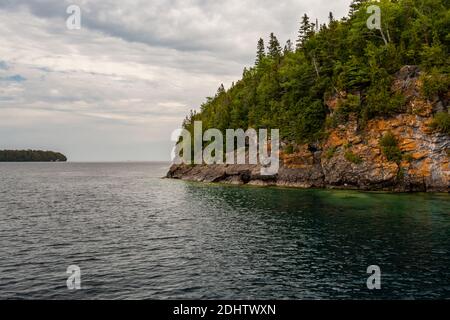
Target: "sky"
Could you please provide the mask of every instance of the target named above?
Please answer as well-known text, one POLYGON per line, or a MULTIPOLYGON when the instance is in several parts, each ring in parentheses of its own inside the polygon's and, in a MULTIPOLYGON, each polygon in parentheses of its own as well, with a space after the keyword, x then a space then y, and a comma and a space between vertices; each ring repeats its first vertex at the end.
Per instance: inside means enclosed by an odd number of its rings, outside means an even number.
POLYGON ((306 12, 314 21, 325 22, 331 10, 337 19, 346 16, 351 0, 153 0, 0 0, 0 149, 37 149, 63 152, 71 161, 169 161, 173 144, 170 140, 172 132, 178 128, 190 110, 199 108, 208 96, 213 96, 222 82, 226 88, 241 77, 243 69, 254 64, 257 40, 262 36, 266 41, 270 32, 274 32, 282 44, 288 39, 295 41, 301 16, 306 12), (65 10, 73 4, 81 8, 81 28, 76 30, 67 29, 66 22, 70 15, 65 10))

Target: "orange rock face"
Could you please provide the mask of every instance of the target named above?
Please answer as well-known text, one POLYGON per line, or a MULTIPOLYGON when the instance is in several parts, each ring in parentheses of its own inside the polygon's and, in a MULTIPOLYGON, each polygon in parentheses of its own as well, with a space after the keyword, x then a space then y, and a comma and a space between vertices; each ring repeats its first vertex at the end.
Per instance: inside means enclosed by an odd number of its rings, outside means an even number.
MULTIPOLYGON (((426 124, 428 119, 418 115, 406 114, 401 114, 393 118, 387 119, 376 119, 369 121, 363 130, 358 130, 356 120, 349 122, 345 128, 338 128, 330 132, 328 138, 322 145, 319 159, 324 175, 325 185, 333 187, 350 186, 366 189, 393 189, 403 191, 428 190, 432 191, 449 192, 450 178, 450 171, 448 151, 450 147, 450 139, 447 135, 436 133, 430 133, 426 124), (399 163, 389 161, 383 153, 380 144, 380 139, 388 132, 392 132, 395 136, 404 159, 399 163), (346 153, 350 153, 361 159, 361 163, 353 163, 344 157, 346 153)), ((285 167, 291 169, 314 170, 317 160, 313 152, 308 150, 307 145, 298 146, 298 152, 290 155, 283 155, 282 159, 285 167)))
MULTIPOLYGON (((387 119, 379 118, 368 121, 361 127, 355 115, 351 115, 347 123, 329 131, 326 139, 314 146, 304 145, 296 145, 292 154, 281 153, 281 167, 277 176, 271 177, 258 176, 259 166, 226 166, 205 167, 173 166, 167 177, 210 182, 247 183, 258 185, 274 185, 307 188, 314 187, 398 191, 404 192, 417 191, 450 192, 450 166, 449 162, 450 136, 431 131, 429 124, 432 120, 434 104, 420 96, 421 86, 418 67, 406 66, 399 73, 391 88, 406 97, 404 112, 387 119), (398 151, 396 161, 389 161, 380 144, 381 138, 389 132, 396 136, 398 151)), ((345 91, 325 101, 332 114, 338 108, 339 100, 346 97, 345 91)), ((448 111, 447 99, 439 105, 448 111)))
MULTIPOLYGON (((299 152, 284 158, 284 166, 289 169, 298 169, 313 170, 319 160, 323 172, 324 184, 331 187, 350 186, 365 189, 392 189, 402 191, 434 191, 449 192, 450 180, 449 155, 450 139, 448 135, 432 132, 429 125, 432 120, 433 110, 433 104, 420 96, 421 84, 416 67, 406 67, 400 71, 398 78, 393 84, 393 90, 404 95, 407 99, 405 112, 389 119, 375 119, 368 121, 363 128, 359 128, 356 117, 350 117, 348 123, 330 131, 327 140, 322 143, 320 160, 305 146, 298 146, 299 152), (403 159, 398 163, 389 161, 383 153, 379 140, 388 132, 393 133, 397 140, 403 159)), ((331 112, 335 112, 339 100, 346 94, 341 94, 325 101, 331 112)))

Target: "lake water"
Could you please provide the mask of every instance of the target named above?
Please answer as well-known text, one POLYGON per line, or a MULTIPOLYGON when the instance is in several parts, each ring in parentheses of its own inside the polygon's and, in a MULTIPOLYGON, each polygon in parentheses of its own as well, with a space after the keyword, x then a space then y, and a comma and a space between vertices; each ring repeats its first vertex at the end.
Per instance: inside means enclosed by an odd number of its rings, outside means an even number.
POLYGON ((51 163, 2 163, 0 169, 0 298, 31 299, 344 299, 419 299, 450 298, 450 195, 364 193, 343 191, 305 190, 207 185, 162 179, 169 165, 162 163, 51 163), (367 267, 376 264, 381 268, 381 291, 367 290, 367 267), (81 290, 71 291, 67 289, 67 267, 75 264, 81 268, 81 290))

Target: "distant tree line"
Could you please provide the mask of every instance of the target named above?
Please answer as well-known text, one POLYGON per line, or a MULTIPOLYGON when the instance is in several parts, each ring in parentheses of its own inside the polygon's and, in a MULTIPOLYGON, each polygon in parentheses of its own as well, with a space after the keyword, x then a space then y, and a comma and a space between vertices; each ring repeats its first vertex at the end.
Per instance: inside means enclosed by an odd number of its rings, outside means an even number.
POLYGON ((67 158, 63 154, 56 152, 49 151, 29 150, 0 150, 0 162, 60 162, 66 162, 67 158))
MULTIPOLYGON (((243 128, 279 128, 283 139, 298 142, 318 141, 325 136, 327 128, 347 123, 350 114, 355 115, 362 127, 371 118, 391 116, 404 111, 406 98, 392 91, 391 86, 396 72, 406 65, 417 65, 422 69, 423 96, 430 100, 447 94, 449 90, 450 60, 449 56, 450 40, 450 0, 388 0, 374 1, 354 0, 351 6, 349 16, 337 21, 331 12, 327 23, 320 24, 317 20, 312 22, 306 14, 302 16, 295 45, 290 39, 283 47, 274 34, 270 34, 268 46, 262 38, 257 43, 256 64, 250 68, 244 69, 242 79, 235 83, 227 90, 221 85, 215 96, 208 98, 198 112, 193 110, 183 123, 183 127, 193 132, 193 121, 202 121, 204 130, 215 128, 221 130, 243 128), (367 21, 370 16, 366 9, 372 4, 381 7, 381 29, 370 30, 367 26, 367 21), (337 109, 331 112, 325 102, 332 97, 338 97, 340 102, 337 109)), ((448 122, 448 113, 442 115, 443 119, 448 122)))

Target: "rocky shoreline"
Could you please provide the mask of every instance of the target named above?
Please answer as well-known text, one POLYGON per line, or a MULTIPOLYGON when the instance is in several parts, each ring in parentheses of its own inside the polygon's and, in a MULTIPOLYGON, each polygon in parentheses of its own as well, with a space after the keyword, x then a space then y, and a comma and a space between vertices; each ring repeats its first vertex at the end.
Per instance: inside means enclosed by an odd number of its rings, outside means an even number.
POLYGON ((186 165, 173 165, 167 174, 167 178, 187 181, 209 183, 220 183, 236 185, 271 186, 299 188, 305 189, 314 188, 340 189, 347 190, 402 192, 424 192, 449 193, 450 189, 448 184, 441 180, 435 180, 424 177, 409 177, 400 179, 387 168, 385 173, 374 179, 367 179, 367 175, 361 177, 357 171, 353 171, 345 172, 339 179, 336 172, 329 175, 319 164, 313 168, 295 169, 284 167, 280 168, 278 175, 274 176, 260 176, 260 166, 248 165, 211 165, 213 166, 199 165, 194 166, 186 165))
POLYGON ((359 129, 356 121, 350 121, 347 126, 338 128, 329 133, 328 138, 321 145, 296 145, 293 154, 280 153, 281 168, 276 176, 261 176, 261 166, 255 165, 173 165, 167 174, 167 178, 210 183, 225 183, 238 185, 279 186, 286 187, 348 189, 370 191, 411 192, 437 192, 446 193, 450 192, 450 137, 445 134, 430 132, 428 125, 430 117, 408 114, 400 114, 393 118, 371 120, 363 131, 359 129), (404 156, 401 162, 389 161, 383 153, 379 142, 381 137, 388 132, 394 134, 398 140, 398 147, 404 156), (352 161, 348 154, 353 155, 359 161, 352 161))
MULTIPOLYGON (((448 193, 450 189, 450 135, 429 129, 436 112, 449 112, 450 91, 443 97, 437 97, 432 101, 424 99, 420 93, 421 84, 419 68, 412 66, 405 66, 396 76, 393 86, 393 91, 402 94, 406 99, 405 111, 389 118, 375 118, 361 126, 356 117, 351 117, 346 124, 329 130, 325 139, 318 143, 300 145, 287 141, 283 141, 280 157, 280 170, 276 176, 260 176, 261 167, 253 165, 173 165, 167 175, 168 178, 211 183, 249 184, 251 185, 314 188, 353 189, 372 191, 411 192, 439 192, 448 193), (394 136, 400 158, 396 160, 388 159, 380 144, 381 140, 387 134, 394 136)), ((332 115, 341 101, 348 93, 342 92, 325 102, 332 115)))

